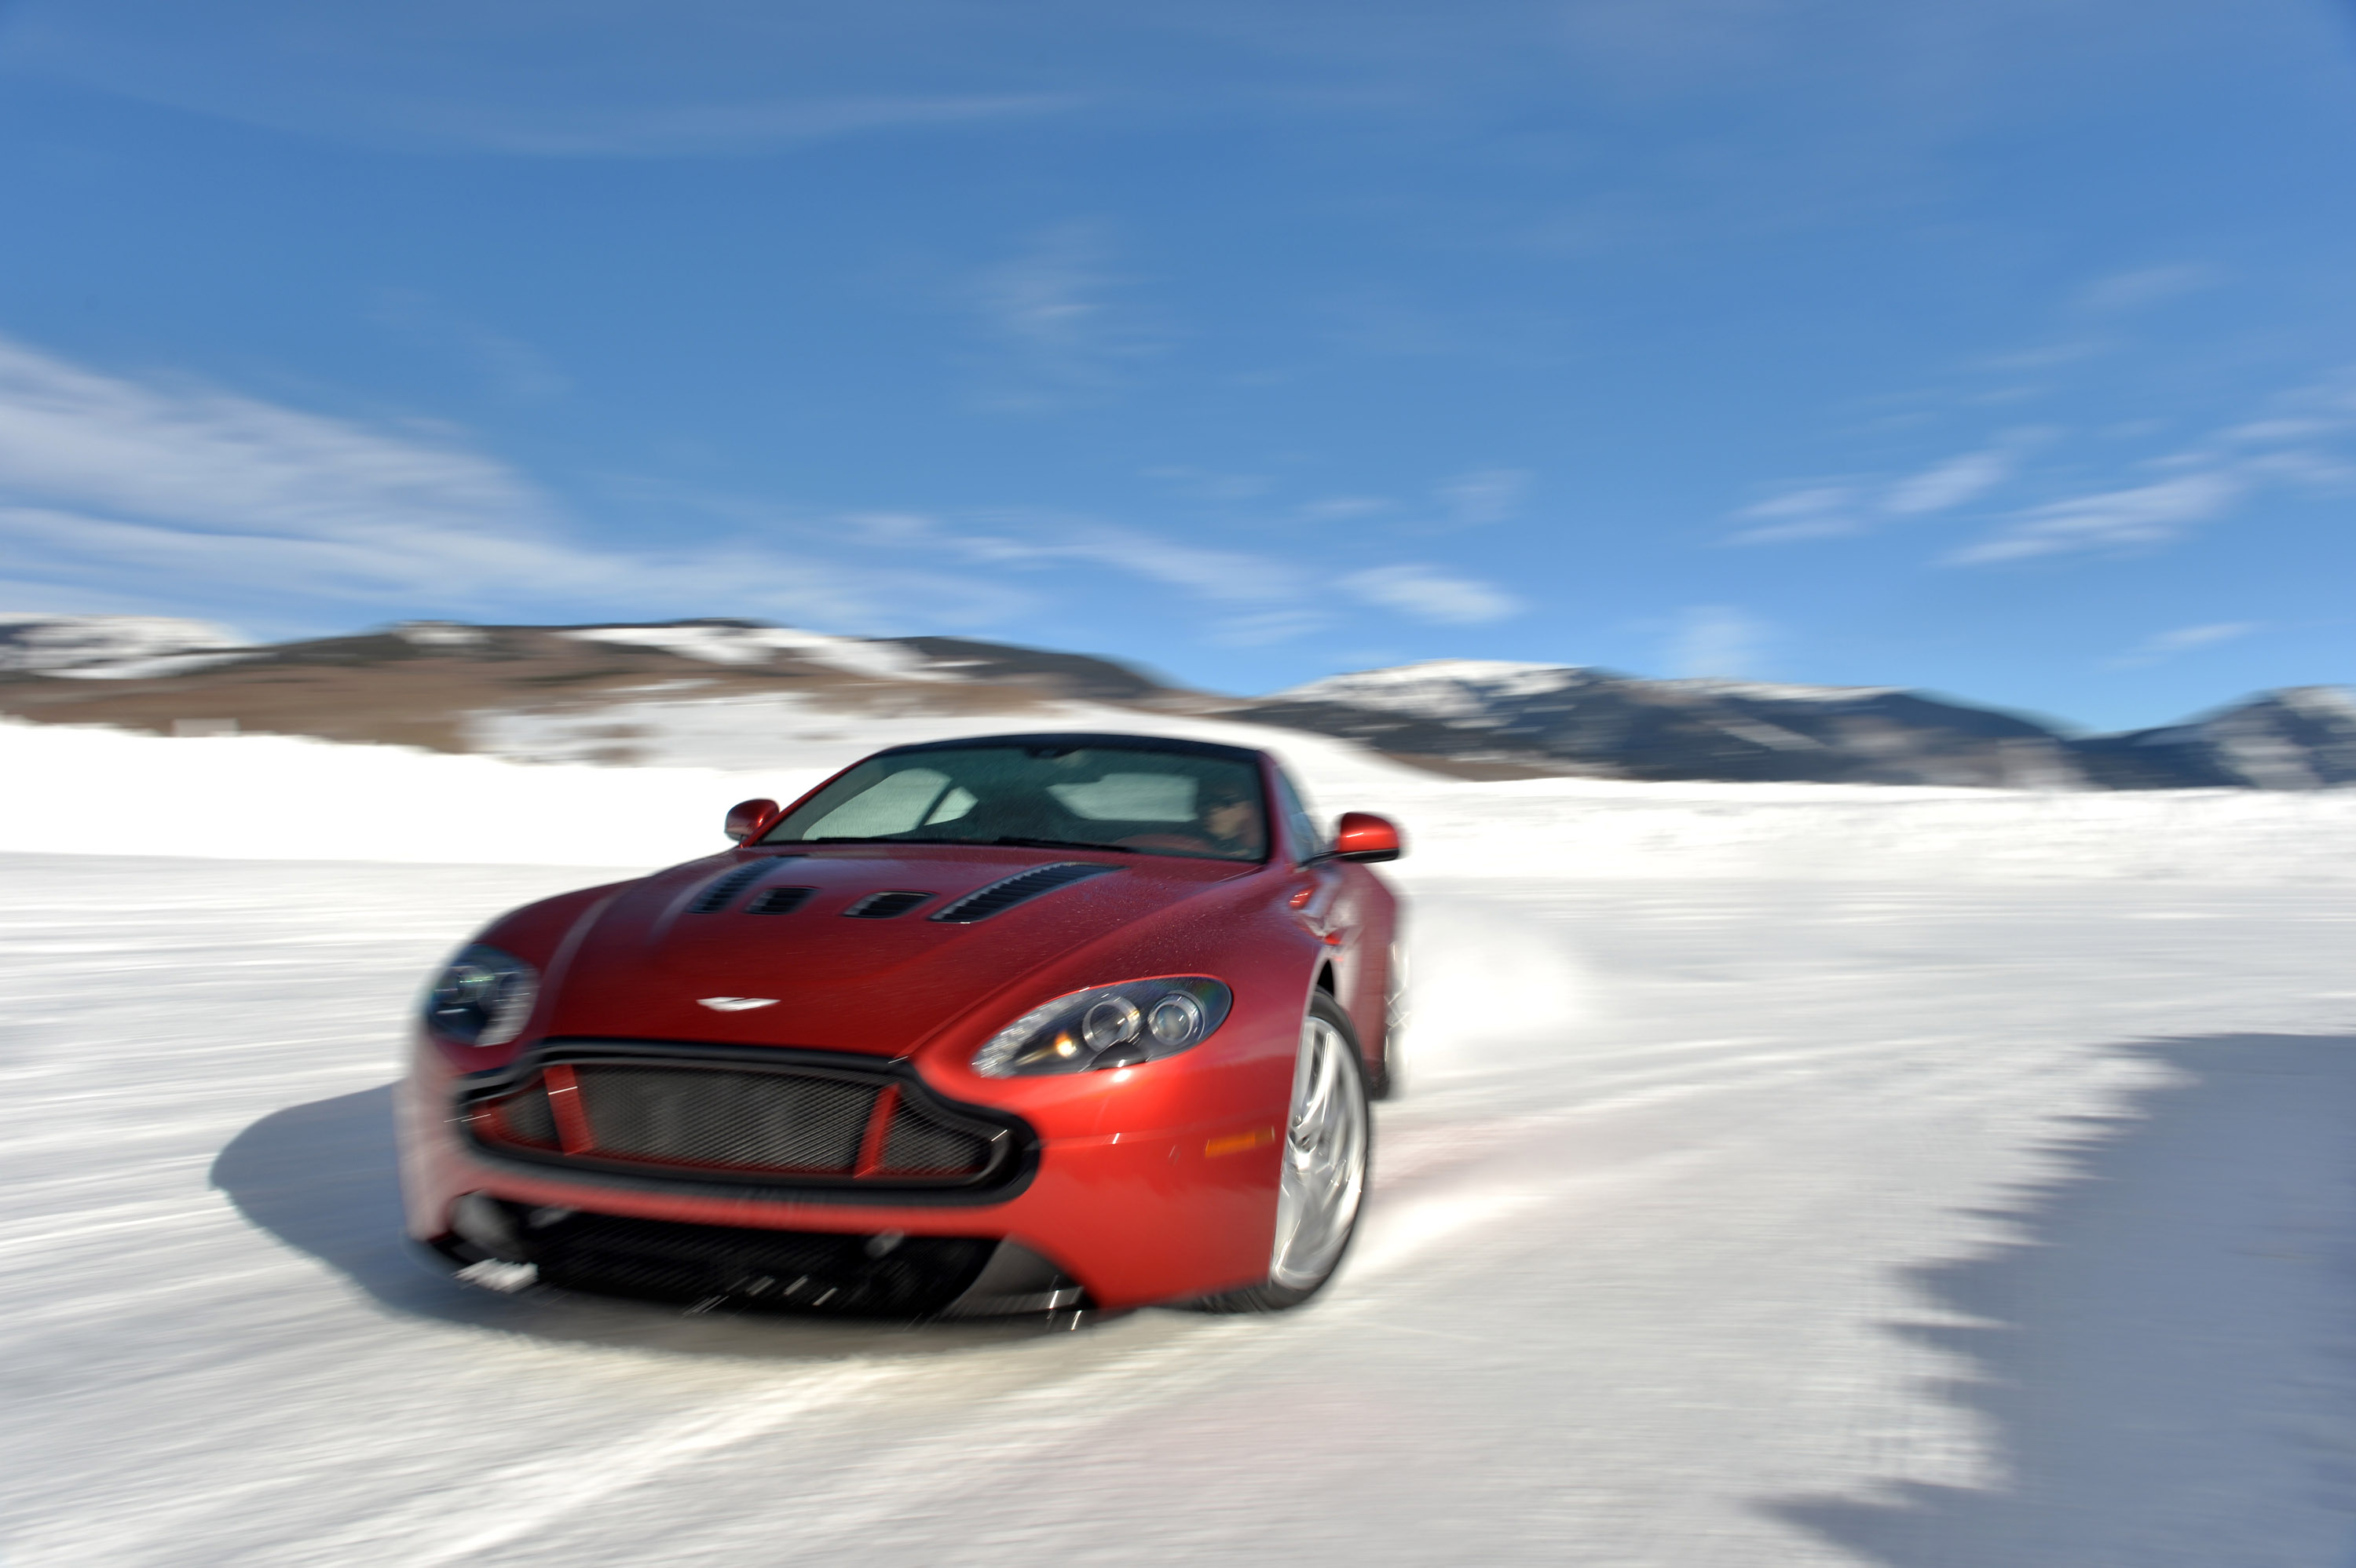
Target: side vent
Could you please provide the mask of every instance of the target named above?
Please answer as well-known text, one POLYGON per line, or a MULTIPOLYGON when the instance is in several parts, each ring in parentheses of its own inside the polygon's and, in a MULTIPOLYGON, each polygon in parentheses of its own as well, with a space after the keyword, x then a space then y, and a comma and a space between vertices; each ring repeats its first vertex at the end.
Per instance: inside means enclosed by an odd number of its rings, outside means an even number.
POLYGON ((690 913, 710 913, 722 912, 746 888, 772 869, 772 862, 765 859, 740 867, 718 878, 690 905, 690 913))
POLYGON ((781 886, 763 890, 747 904, 745 913, 763 915, 774 915, 789 913, 801 907, 816 890, 804 886, 781 886))
POLYGON ((842 912, 846 917, 866 919, 889 919, 904 914, 935 896, 931 891, 892 891, 873 893, 859 900, 842 912))
POLYGON ((937 923, 971 923, 985 920, 1037 896, 1120 868, 1099 863, 1059 862, 1026 869, 969 893, 929 917, 937 923))

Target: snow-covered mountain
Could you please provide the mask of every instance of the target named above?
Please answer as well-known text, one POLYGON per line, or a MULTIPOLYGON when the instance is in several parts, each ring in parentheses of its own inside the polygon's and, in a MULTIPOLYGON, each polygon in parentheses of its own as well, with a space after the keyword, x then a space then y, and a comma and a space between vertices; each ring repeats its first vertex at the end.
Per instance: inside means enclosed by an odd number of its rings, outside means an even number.
POLYGON ((447 752, 498 751, 515 716, 560 717, 576 738, 568 752, 611 762, 659 761, 659 735, 590 736, 612 709, 753 698, 804 716, 892 713, 1019 728, 1060 701, 1201 709, 1207 700, 1108 659, 950 638, 859 639, 725 619, 641 625, 504 626, 415 621, 365 634, 238 649, 216 645, 227 635, 189 623, 136 623, 110 617, 17 623, 15 661, 0 665, 0 713, 54 722, 103 723, 188 735, 258 731, 417 745, 447 752))
POLYGON ((2136 788, 2202 785, 2304 789, 2356 783, 2356 694, 2338 687, 2304 687, 2266 692, 2178 725, 2075 741, 2072 753, 2093 784, 2109 787, 2136 788))
POLYGON ((1088 656, 953 637, 854 638, 736 620, 548 627, 413 622, 359 635, 241 648, 233 633, 198 623, 131 616, 0 619, 0 714, 189 734, 254 731, 552 759, 660 763, 684 747, 701 756, 725 734, 816 735, 854 717, 887 715, 922 729, 1063 727, 1146 722, 1239 722, 1336 738, 1437 772, 1485 778, 1542 776, 2072 788, 2311 787, 2356 783, 2356 699, 2337 687, 2271 692, 2179 725, 2115 736, 2074 737, 2035 719, 1891 687, 1797 687, 1721 679, 1649 680, 1590 667, 1451 659, 1336 676, 1257 699, 1232 699, 1179 688, 1131 666, 1088 656))
POLYGON ((128 615, 62 616, 0 615, 0 671, 37 672, 55 677, 129 678, 176 673, 235 657, 246 640, 226 627, 194 620, 128 615))
POLYGON ((1449 660, 1333 677, 1278 693, 1239 709, 1260 721, 1322 731, 1468 773, 1568 772, 1654 780, 1683 778, 1986 785, 2046 785, 2076 782, 2061 734, 2031 720, 1894 688, 1783 686, 1725 680, 1648 680, 1582 667, 1449 660))

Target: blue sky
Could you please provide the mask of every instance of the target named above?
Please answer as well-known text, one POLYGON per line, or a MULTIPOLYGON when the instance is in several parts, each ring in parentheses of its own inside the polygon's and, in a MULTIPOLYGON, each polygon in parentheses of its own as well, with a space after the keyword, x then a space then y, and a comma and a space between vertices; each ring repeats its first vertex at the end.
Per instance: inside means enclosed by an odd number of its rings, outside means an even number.
POLYGON ((2162 721, 2261 687, 2356 680, 2356 11, 2286 0, 1855 0, 1098 4, 871 0, 866 5, 0 0, 0 609, 195 614, 278 637, 426 616, 532 622, 744 614, 853 635, 959 634, 1116 654, 1212 688, 1259 691, 1350 667, 1457 656, 1600 664, 1640 673, 1927 687, 2106 728, 2162 721))

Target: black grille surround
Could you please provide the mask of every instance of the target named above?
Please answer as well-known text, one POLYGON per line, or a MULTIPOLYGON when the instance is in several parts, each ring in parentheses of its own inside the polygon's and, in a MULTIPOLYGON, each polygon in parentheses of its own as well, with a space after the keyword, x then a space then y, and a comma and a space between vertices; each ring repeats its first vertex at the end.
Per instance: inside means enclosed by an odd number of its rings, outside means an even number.
POLYGON ((983 921, 1038 896, 1094 877, 1121 869, 1119 866, 1092 862, 1066 861, 1034 867, 1002 879, 960 897, 927 918, 944 923, 972 923, 983 921))
POLYGON ((1036 1169, 1039 1140, 1026 1124, 1004 1112, 951 1102, 929 1089, 905 1061, 843 1052, 669 1041, 562 1039, 547 1041, 509 1067, 460 1081, 454 1109, 455 1128, 476 1155, 492 1161, 643 1191, 691 1192, 743 1199, 909 1205, 996 1203, 1020 1193, 1036 1169))

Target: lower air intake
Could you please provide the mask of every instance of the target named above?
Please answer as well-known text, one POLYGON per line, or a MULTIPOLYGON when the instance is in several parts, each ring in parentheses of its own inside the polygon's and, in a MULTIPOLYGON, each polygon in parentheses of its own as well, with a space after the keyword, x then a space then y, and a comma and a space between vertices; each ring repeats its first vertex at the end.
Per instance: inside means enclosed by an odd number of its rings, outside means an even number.
POLYGON ((502 1202, 519 1250, 544 1283, 564 1287, 659 1300, 724 1303, 732 1307, 907 1318, 932 1316, 949 1307, 979 1278, 998 1243, 980 1238, 809 1233, 669 1222, 574 1211, 553 1211, 502 1202))

